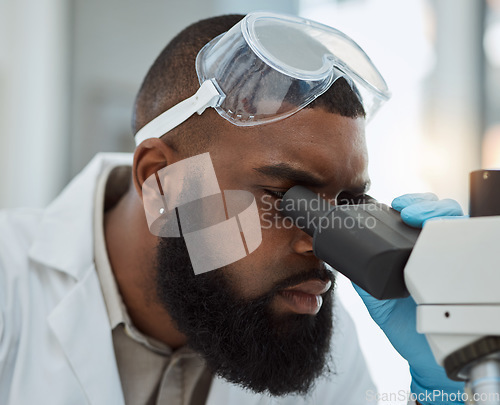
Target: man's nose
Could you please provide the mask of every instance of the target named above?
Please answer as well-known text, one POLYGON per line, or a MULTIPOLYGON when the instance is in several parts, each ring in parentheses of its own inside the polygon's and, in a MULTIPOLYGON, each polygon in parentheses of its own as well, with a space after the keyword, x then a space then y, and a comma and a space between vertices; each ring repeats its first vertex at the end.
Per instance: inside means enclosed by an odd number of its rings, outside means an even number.
POLYGON ((313 256, 313 238, 301 230, 297 229, 297 230, 292 241, 292 248, 294 252, 303 255, 309 256, 313 256))

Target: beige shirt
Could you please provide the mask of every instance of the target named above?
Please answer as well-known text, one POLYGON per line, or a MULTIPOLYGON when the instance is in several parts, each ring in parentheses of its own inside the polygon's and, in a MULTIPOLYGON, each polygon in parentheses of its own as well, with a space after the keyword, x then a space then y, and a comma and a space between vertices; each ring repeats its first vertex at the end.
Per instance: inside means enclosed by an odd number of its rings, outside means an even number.
POLYGON ((97 184, 95 199, 94 226, 94 259, 106 306, 112 332, 113 344, 126 405, 200 405, 205 403, 212 380, 212 376, 201 357, 186 346, 174 351, 168 346, 145 335, 135 328, 128 314, 122 299, 111 268, 106 249, 103 222, 104 210, 112 207, 127 188, 130 180, 130 167, 123 166, 114 169, 110 168, 102 173, 97 184))

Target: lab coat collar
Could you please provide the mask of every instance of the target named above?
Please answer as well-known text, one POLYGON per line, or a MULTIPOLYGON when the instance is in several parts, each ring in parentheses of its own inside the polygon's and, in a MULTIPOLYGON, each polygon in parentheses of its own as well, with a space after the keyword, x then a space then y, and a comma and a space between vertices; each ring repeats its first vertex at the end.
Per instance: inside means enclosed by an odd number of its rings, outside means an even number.
POLYGON ((98 154, 79 175, 75 177, 59 196, 44 212, 36 236, 29 252, 29 257, 47 267, 74 277, 77 282, 62 298, 48 316, 47 321, 59 343, 73 371, 83 387, 89 403, 93 405, 124 404, 123 395, 115 358, 110 327, 101 290, 94 263, 93 244, 94 235, 93 228, 94 203, 96 187, 99 175, 109 166, 127 165, 131 163, 132 157, 128 154, 98 154), (99 365, 98 370, 88 366, 92 365, 99 365))
POLYGON ((106 405, 111 404, 124 405, 123 393, 115 358, 110 327, 104 303, 96 270, 93 264, 83 271, 83 277, 55 308, 47 318, 49 325, 60 344, 71 367, 81 384, 90 405, 106 405), (89 365, 98 365, 98 369, 89 365))
POLYGON ((107 165, 130 165, 132 161, 132 154, 118 153, 109 154, 99 153, 91 161, 80 174, 76 176, 56 199, 45 209, 37 234, 29 252, 29 257, 45 265, 71 275, 77 280, 81 280, 86 271, 93 263, 94 258, 93 251, 93 216, 94 198, 97 179, 107 165))

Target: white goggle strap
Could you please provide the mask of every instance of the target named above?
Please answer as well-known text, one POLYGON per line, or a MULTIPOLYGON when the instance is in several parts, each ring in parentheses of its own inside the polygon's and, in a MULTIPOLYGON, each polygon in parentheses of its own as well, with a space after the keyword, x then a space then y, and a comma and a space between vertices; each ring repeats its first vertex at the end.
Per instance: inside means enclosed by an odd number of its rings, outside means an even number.
POLYGON ((151 138, 159 138, 188 119, 192 115, 196 112, 201 115, 207 107, 215 107, 221 103, 224 97, 218 89, 212 80, 206 80, 194 95, 184 100, 163 113, 151 121, 138 131, 135 137, 136 147, 145 140, 151 138))

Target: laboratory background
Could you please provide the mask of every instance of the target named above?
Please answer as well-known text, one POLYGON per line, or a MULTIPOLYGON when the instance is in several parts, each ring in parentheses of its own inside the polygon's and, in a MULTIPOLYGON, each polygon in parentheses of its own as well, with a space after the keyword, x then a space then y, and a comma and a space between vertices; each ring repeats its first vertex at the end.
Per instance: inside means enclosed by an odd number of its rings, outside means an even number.
MULTIPOLYGON (((212 0, 0 0, 0 209, 22 207, 42 208, 48 204, 97 152, 132 152, 134 148, 131 120, 134 97, 147 70, 161 50, 174 35, 191 23, 210 16, 263 9, 287 12, 316 20, 344 31, 362 46, 384 76, 392 92, 392 98, 366 128, 370 155, 371 195, 386 203, 402 193, 432 191, 442 198, 455 198, 468 210, 468 173, 479 168, 500 168, 500 0, 212 0)), ((410 379, 406 363, 395 351, 371 319, 347 280, 339 276, 338 293, 354 319, 370 370, 381 394, 408 389, 410 379)), ((384 404, 403 404, 407 401, 392 401, 384 404)))

